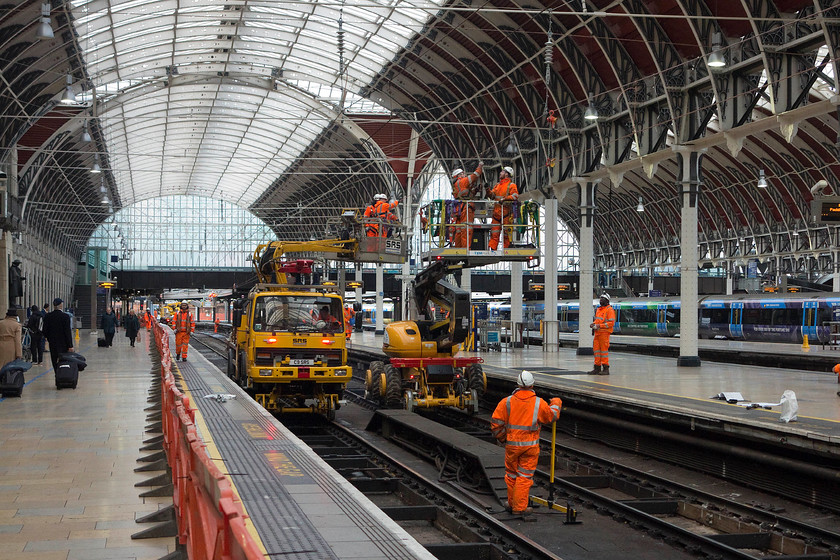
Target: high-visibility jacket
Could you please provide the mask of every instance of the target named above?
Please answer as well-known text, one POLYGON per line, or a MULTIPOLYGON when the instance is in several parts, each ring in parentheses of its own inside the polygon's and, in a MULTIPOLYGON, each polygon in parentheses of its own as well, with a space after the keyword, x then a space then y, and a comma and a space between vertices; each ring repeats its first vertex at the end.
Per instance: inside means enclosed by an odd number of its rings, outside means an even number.
POLYGON ((469 199, 474 197, 474 193, 472 191, 472 184, 477 181, 482 171, 483 170, 479 167, 472 173, 464 177, 453 180, 452 191, 452 195, 454 199, 463 200, 469 199))
POLYGON ((518 447, 535 446, 539 444, 540 424, 546 424, 556 421, 559 417, 561 405, 550 405, 536 395, 532 389, 517 388, 512 395, 500 401, 491 417, 491 432, 500 441, 505 442, 507 446, 514 446, 518 447))
POLYGON ((194 321, 189 311, 179 311, 173 316, 172 325, 174 332, 183 332, 190 333, 194 331, 194 321))
POLYGON ((595 334, 602 333, 609 334, 613 332, 613 327, 616 319, 615 310, 609 305, 604 306, 599 306, 595 312, 594 325, 595 334))
MULTIPOLYGON (((498 203, 514 201, 518 200, 519 193, 517 185, 511 181, 510 177, 505 177, 494 186, 490 192, 490 198, 498 203)), ((510 211, 508 208, 506 214, 510 211)))
MULTIPOLYGON (((392 203, 382 200, 377 200, 374 204, 367 207, 364 213, 364 217, 377 219, 383 222, 390 220, 396 220, 396 216, 389 211, 397 207, 398 201, 392 203)), ((375 237, 385 235, 384 229, 380 233, 380 223, 368 222, 365 227, 367 236, 375 237)))

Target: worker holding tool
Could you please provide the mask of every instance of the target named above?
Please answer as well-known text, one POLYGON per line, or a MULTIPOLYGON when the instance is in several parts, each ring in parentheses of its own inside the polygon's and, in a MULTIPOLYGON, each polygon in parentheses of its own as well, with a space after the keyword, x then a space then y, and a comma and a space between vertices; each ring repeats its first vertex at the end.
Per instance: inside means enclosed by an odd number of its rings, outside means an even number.
MULTIPOLYGON (((479 185, 479 179, 484 165, 480 161, 475 171, 467 176, 462 168, 455 169, 452 173, 453 182, 452 189, 453 199, 457 201, 453 218, 453 222, 457 224, 473 224, 475 205, 470 200, 477 198, 477 189, 479 185)), ((452 246, 462 248, 469 248, 472 235, 472 227, 466 225, 457 228, 452 246)))
POLYGON ((509 396, 499 402, 491 418, 491 432, 499 442, 505 444, 505 476, 508 492, 508 511, 515 515, 527 516, 533 510, 528 506, 529 494, 539 457, 539 445, 540 425, 554 422, 558 419, 562 405, 561 398, 551 398, 550 405, 536 395, 533 389, 534 377, 531 372, 524 370, 519 375, 517 381, 517 389, 509 396))
POLYGON ((510 226, 514 219, 513 205, 518 199, 519 193, 517 185, 511 181, 514 172, 512 167, 503 167, 499 176, 499 181, 490 191, 489 198, 495 201, 492 218, 491 237, 488 248, 493 251, 497 250, 501 236, 503 240, 503 248, 510 247, 512 228, 502 226, 510 226))

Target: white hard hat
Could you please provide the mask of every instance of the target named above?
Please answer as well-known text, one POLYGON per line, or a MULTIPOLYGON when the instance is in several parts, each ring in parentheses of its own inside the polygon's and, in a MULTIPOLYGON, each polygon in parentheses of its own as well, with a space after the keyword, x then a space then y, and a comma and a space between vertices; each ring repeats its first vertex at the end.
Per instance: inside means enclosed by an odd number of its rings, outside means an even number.
POLYGON ((502 168, 503 170, 504 171, 508 173, 508 175, 512 177, 514 172, 513 168, 509 166, 507 166, 502 168))
POLYGON ((456 169, 452 171, 452 177, 455 178, 459 176, 460 174, 464 173, 464 170, 461 168, 456 168, 456 169))
POLYGON ((524 370, 519 374, 517 381, 517 385, 522 388, 526 388, 534 386, 534 376, 530 371, 524 370))
POLYGON ((387 198, 388 197, 384 194, 379 193, 374 195, 374 200, 386 200, 387 198))
POLYGON ((600 298, 605 299, 608 301, 610 301, 610 297, 609 293, 605 293, 607 292, 600 294, 600 298))

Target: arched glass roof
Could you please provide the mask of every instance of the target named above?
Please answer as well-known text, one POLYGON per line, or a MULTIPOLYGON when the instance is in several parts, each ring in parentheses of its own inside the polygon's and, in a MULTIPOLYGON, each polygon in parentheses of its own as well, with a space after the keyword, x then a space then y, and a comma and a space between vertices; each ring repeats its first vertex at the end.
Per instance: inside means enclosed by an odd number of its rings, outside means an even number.
POLYGON ((77 40, 94 96, 92 114, 102 126, 106 149, 99 159, 110 168, 123 206, 151 197, 174 194, 194 194, 219 198, 247 207, 255 202, 333 122, 342 107, 358 111, 383 111, 371 101, 362 101, 358 94, 427 22, 440 2, 421 0, 407 5, 396 0, 352 0, 341 2, 291 1, 203 2, 194 6, 178 0, 78 0, 70 3, 77 40))

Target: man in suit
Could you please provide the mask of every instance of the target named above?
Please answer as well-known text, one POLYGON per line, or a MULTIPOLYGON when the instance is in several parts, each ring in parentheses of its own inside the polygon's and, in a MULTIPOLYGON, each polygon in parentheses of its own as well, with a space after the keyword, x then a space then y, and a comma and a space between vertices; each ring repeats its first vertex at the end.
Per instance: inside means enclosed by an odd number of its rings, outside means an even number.
POLYGON ((63 300, 56 297, 53 301, 53 311, 47 314, 44 320, 43 334, 49 343, 50 352, 50 356, 54 371, 57 370, 58 359, 61 353, 74 351, 72 334, 70 316, 62 310, 63 304, 63 300))

